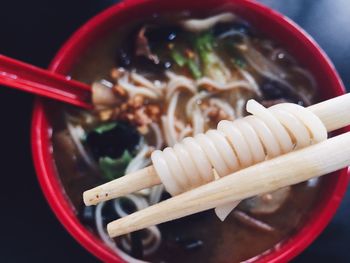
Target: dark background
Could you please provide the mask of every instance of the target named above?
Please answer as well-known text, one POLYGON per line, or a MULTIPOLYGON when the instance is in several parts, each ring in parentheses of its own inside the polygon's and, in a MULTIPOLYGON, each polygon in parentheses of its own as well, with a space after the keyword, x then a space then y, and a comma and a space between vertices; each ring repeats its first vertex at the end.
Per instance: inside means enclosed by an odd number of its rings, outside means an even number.
MULTIPOLYGON (((32 163, 29 133, 33 100, 31 95, 1 87, 0 106, 1 127, 0 132, 1 165, 0 216, 0 262, 96 262, 97 260, 80 246, 65 230, 58 221, 48 206, 39 188, 32 163)), ((42 0, 23 0, 11 1, 2 0, 0 10, 0 53, 28 62, 41 67, 47 67, 51 59, 64 41, 83 23, 97 13, 115 2, 111 0, 62 0, 58 1, 42 0)), ((350 84, 350 0, 262 0, 262 2, 280 11, 294 20, 312 35, 333 61, 349 91, 350 84)), ((332 222, 316 241, 303 253, 293 261, 296 262, 350 262, 350 195, 349 190, 346 197, 332 222)))

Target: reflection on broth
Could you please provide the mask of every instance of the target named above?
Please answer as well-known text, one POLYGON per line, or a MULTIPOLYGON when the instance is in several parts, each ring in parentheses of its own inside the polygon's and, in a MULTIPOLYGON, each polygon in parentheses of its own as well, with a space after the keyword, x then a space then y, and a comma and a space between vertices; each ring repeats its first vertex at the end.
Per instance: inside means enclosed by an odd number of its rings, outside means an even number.
POLYGON ((291 102, 306 106, 316 101, 315 93, 317 86, 312 76, 279 44, 265 38, 245 21, 230 12, 199 20, 192 18, 186 13, 149 18, 118 30, 94 45, 77 64, 71 73, 74 78, 93 84, 93 100, 96 111, 88 112, 67 108, 52 113, 54 131, 53 135, 54 155, 59 175, 67 195, 83 224, 102 239, 109 247, 129 262, 134 258, 152 262, 237 262, 254 257, 274 247, 296 231, 305 220, 317 197, 321 182, 304 183, 245 200, 221 222, 212 211, 208 211, 132 233, 112 240, 106 234, 105 227, 108 222, 159 202, 169 197, 163 186, 157 186, 91 207, 83 207, 82 192, 97 185, 150 165, 150 155, 153 150, 171 146, 188 136, 192 136, 215 127, 220 120, 234 120, 245 116, 245 104, 251 97, 267 107, 280 102, 291 102))

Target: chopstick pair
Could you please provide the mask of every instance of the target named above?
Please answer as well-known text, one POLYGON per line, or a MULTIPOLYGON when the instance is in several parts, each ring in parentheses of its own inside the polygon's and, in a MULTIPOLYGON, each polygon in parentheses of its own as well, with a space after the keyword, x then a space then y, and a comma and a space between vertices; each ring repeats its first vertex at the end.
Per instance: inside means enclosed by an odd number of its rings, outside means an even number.
MULTIPOLYGON (((270 160, 254 165, 174 197, 108 224, 107 228, 109 235, 113 237, 135 231, 153 225, 165 222, 232 202, 275 190, 285 186, 296 184, 314 177, 320 176, 350 165, 350 133, 346 133, 309 147, 288 153, 270 160)), ((86 205, 91 205, 159 184, 160 180, 153 167, 149 166, 143 169, 84 192, 84 201, 86 205)), ((328 132, 350 125, 350 93, 308 107, 313 113, 319 117, 326 127, 328 132)))

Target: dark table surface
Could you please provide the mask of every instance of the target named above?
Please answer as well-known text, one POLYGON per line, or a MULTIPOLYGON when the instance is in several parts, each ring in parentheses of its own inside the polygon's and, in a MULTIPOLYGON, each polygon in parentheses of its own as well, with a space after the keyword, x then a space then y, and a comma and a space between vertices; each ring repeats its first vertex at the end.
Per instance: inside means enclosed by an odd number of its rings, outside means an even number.
MULTIPOLYGON (((33 99, 31 95, 4 88, 2 88, 0 99, 0 115, 2 120, 0 129, 1 173, 2 178, 0 196, 1 203, 0 214, 1 231, 0 236, 0 262, 98 262, 95 258, 86 251, 68 234, 55 217, 46 202, 38 185, 31 157, 29 132, 33 99)), ((37 0, 26 0, 8 1, 2 0, 0 10, 0 53, 43 67, 47 66, 57 50, 71 34, 83 23, 97 13, 115 2, 111 0, 63 0, 59 1, 37 0)), ((350 89, 350 0, 261 0, 266 4, 285 14, 302 26, 315 39, 331 58, 349 91, 350 89)), ((350 262, 350 191, 347 195, 332 222, 314 243, 310 247, 294 260, 294 262, 350 262)))

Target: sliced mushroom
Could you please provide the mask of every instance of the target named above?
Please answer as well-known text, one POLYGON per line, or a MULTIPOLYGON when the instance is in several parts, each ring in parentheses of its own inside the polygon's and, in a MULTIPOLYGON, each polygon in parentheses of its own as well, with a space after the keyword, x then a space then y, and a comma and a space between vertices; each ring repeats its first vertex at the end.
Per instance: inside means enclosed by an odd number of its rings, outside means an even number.
POLYGON ((152 53, 149 42, 148 38, 146 37, 146 33, 147 27, 145 26, 143 26, 139 31, 136 37, 136 41, 135 54, 137 56, 141 56, 146 58, 153 62, 155 64, 159 64, 159 59, 157 55, 152 53))
POLYGON ((264 194, 251 198, 245 200, 240 204, 240 208, 243 210, 255 215, 262 214, 269 214, 273 213, 279 209, 284 203, 289 195, 291 191, 291 187, 289 186, 285 187, 273 192, 264 194))

